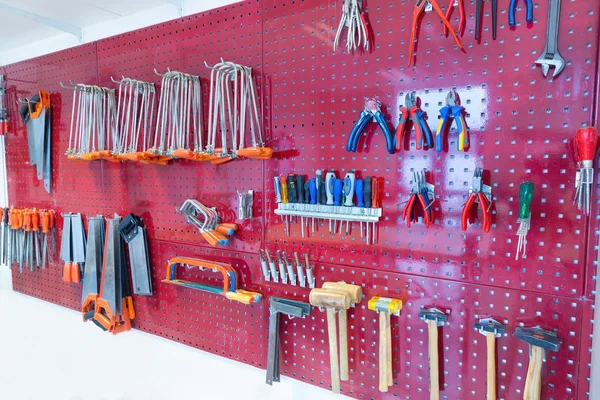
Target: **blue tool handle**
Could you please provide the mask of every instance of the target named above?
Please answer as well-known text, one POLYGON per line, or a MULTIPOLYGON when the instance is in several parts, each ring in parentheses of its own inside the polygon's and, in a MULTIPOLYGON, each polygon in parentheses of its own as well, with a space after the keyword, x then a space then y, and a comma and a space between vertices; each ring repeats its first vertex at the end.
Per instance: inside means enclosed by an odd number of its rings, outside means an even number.
POLYGON ((356 151, 359 139, 364 129, 369 122, 371 118, 371 114, 365 111, 362 111, 359 119, 354 126, 352 130, 348 139, 347 147, 347 151, 354 152, 356 151))
POLYGON ((364 201, 364 182, 362 179, 358 179, 355 183, 355 192, 357 200, 357 206, 359 207, 363 207, 365 206, 364 201))
MULTIPOLYGON (((508 10, 508 16, 509 26, 515 26, 516 24, 515 19, 515 15, 517 0, 510 0, 510 2, 508 10)), ((529 9, 528 12, 528 16, 527 16, 529 19, 529 9)))
POLYGON ((439 118, 438 125, 436 133, 436 152, 443 152, 443 146, 444 132, 446 131, 447 125, 451 111, 450 107, 447 106, 440 109, 440 113, 441 117, 439 118))
POLYGON ((309 184, 310 204, 317 204, 317 189, 316 178, 312 178, 309 182, 309 184))
POLYGON ((532 0, 526 0, 526 21, 528 22, 532 22, 533 20, 533 4, 532 0))
POLYGON ((466 129, 466 125, 463 114, 464 110, 462 106, 452 106, 452 112, 457 129, 458 134, 458 138, 457 147, 459 151, 463 151, 465 147, 469 147, 469 142, 468 135, 466 129))
POLYGON ((340 179, 336 179, 334 185, 334 193, 333 191, 334 197, 334 206, 339 206, 341 205, 341 201, 343 189, 343 181, 340 179))
POLYGON ((395 140, 394 136, 389 128, 386 120, 384 115, 380 112, 376 112, 374 115, 375 120, 377 121, 385 136, 388 153, 393 154, 395 149, 395 140))
POLYGON ((428 148, 432 148, 433 146, 433 141, 432 134, 428 125, 424 118, 425 113, 421 110, 418 110, 416 113, 417 119, 423 133, 428 148))

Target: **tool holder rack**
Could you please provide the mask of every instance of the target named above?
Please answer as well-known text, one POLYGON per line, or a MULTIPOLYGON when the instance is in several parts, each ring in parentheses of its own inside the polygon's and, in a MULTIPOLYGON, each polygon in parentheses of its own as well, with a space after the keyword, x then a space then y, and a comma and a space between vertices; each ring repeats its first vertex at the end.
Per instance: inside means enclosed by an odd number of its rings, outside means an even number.
POLYGON ((378 222, 382 215, 382 208, 376 208, 352 207, 341 206, 319 205, 295 203, 281 203, 274 211, 275 215, 286 216, 293 216, 322 219, 342 221, 369 222, 378 222))
MULTIPOLYGON (((528 361, 528 346, 511 335, 517 326, 556 329, 564 344, 544 365, 542 398, 558 400, 587 399, 600 208, 594 201, 590 218, 580 215, 572 204, 576 166, 569 142, 581 124, 598 124, 598 39, 600 3, 580 0, 564 1, 558 45, 569 64, 554 81, 545 80, 532 62, 544 47, 548 2, 535 2, 534 23, 509 29, 505 22, 507 3, 499 3, 499 38, 493 42, 485 25, 480 44, 473 39, 475 5, 465 1, 467 26, 463 37, 467 53, 457 52, 453 40, 442 37, 442 23, 429 13, 421 25, 416 69, 406 68, 413 2, 374 0, 364 3, 374 38, 372 52, 349 55, 342 49, 331 52, 343 2, 249 0, 0 68, 7 78, 11 121, 6 139, 10 205, 56 209, 56 213, 79 212, 86 216, 136 213, 147 226, 154 296, 134 296, 136 316, 132 327, 260 368, 266 363, 269 296, 308 301, 309 289, 263 281, 258 248, 310 254, 319 288, 326 280, 361 284, 366 299, 379 295, 403 300, 401 316, 392 320, 394 384, 386 395, 377 391, 377 314, 367 309, 366 300, 349 312, 350 381, 342 383, 342 393, 354 398, 423 399, 428 395, 427 327, 418 317, 420 307, 436 307, 448 314, 448 322, 440 328, 441 396, 449 400, 482 399, 486 394, 485 339, 471 327, 475 321, 489 316, 506 325, 509 333, 497 339, 498 399, 521 399, 528 361), (240 160, 217 166, 178 160, 167 166, 109 162, 81 163, 66 159, 73 93, 58 84, 69 80, 115 88, 109 77, 125 76, 161 85, 153 70, 178 70, 200 76, 205 100, 211 72, 203 65, 217 63, 221 57, 251 67, 256 73, 266 139, 275 152, 272 161, 240 160), (351 169, 383 178, 378 243, 367 248, 357 231, 331 237, 325 228, 302 239, 299 224, 292 224, 289 238, 277 209, 272 177, 292 173, 312 176, 322 168, 334 168, 340 176, 351 169), (346 139, 363 106, 364 95, 380 99, 391 125, 397 126, 405 93, 416 90, 432 129, 447 92, 453 88, 460 94, 472 143, 467 152, 457 152, 453 133, 445 152, 416 151, 413 134, 408 147, 389 155, 381 132, 374 126, 360 139, 357 153, 345 152, 346 139), (162 283, 168 259, 187 256, 227 263, 237 269, 241 286, 264 294, 262 302, 249 306, 209 293, 162 283), (50 91, 53 110, 53 194, 47 194, 28 164, 27 141, 15 101, 41 90, 50 91), (224 222, 234 222, 238 189, 255 191, 254 219, 242 222, 228 248, 211 249, 175 210, 188 197, 224 209, 224 222), (408 229, 401 221, 401 203, 409 196, 411 171, 426 168, 436 191, 436 223, 427 229, 420 223, 408 229), (484 181, 493 183, 492 229, 486 234, 477 223, 462 233, 459 221, 475 167, 484 167, 484 181), (515 262, 519 184, 527 179, 535 183, 527 258, 515 262)), ((313 308, 308 318, 281 321, 281 386, 289 378, 330 389, 325 314, 313 308)), ((62 282, 59 259, 42 271, 13 270, 13 290, 76 310, 80 308, 81 285, 62 282)), ((217 284, 213 272, 189 270, 190 280, 217 284)), ((594 200, 599 198, 600 187, 595 186, 594 200)), ((451 23, 458 24, 456 11, 451 23)))

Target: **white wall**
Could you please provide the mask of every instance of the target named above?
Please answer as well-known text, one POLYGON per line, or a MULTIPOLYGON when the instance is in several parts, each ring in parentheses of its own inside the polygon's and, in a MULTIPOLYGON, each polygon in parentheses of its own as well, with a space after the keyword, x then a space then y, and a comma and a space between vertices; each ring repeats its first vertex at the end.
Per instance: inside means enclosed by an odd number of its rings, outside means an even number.
MULTIPOLYGON (((90 26, 83 27, 83 44, 137 29, 175 19, 180 18, 178 7, 166 2, 164 4, 144 10, 138 13, 110 20, 90 26)), ((11 49, 0 53, 0 66, 9 64, 80 45, 77 37, 67 33, 60 33, 48 38, 11 49)), ((237 2, 237 0, 181 0, 184 16, 198 13, 237 2)), ((48 1, 46 7, 52 7, 53 2, 48 1)), ((73 6, 78 6, 76 1, 73 6)), ((43 13, 43 9, 38 12, 43 13)))
POLYGON ((151 335, 134 330, 114 336, 104 332, 91 323, 83 323, 79 313, 11 291, 10 271, 5 267, 0 267, 0 399, 12 400, 227 400, 232 399, 255 400, 302 400, 349 399, 308 384, 282 376, 282 381, 272 387, 265 384, 265 371, 151 335))

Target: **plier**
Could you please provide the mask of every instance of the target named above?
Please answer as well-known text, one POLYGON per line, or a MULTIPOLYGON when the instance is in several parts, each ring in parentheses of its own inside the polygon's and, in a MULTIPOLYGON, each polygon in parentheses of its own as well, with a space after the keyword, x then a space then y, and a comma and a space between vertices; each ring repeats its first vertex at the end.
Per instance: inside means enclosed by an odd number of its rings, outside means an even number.
POLYGON ((420 203, 424 213, 423 219, 426 227, 428 228, 434 221, 434 211, 432 207, 434 201, 433 194, 428 187, 425 176, 425 171, 418 171, 420 172, 413 171, 413 188, 409 199, 403 210, 403 214, 402 219, 406 221, 409 228, 410 228, 411 222, 417 221, 415 210, 418 201, 420 203))
MULTIPOLYGON (((508 16, 509 26, 516 26, 515 16, 515 12, 517 3, 517 0, 511 0, 509 6, 508 12, 508 16)), ((528 23, 533 21, 533 4, 532 0, 525 0, 526 10, 526 20, 528 23)))
POLYGON ((457 145, 458 151, 464 151, 464 149, 469 147, 469 141, 464 114, 464 108, 460 104, 458 94, 453 90, 448 93, 446 97, 446 106, 440 109, 440 116, 436 133, 436 149, 439 153, 443 151, 443 141, 445 132, 450 129, 448 122, 452 117, 455 122, 458 134, 458 140, 457 145))
POLYGON ((417 99, 414 93, 408 93, 405 97, 405 106, 400 109, 400 122, 396 132, 396 149, 401 150, 402 137, 405 132, 409 134, 411 130, 411 124, 406 122, 412 122, 412 126, 414 126, 416 134, 416 149, 420 150, 423 146, 424 141, 427 148, 433 148, 433 140, 431 131, 425 119, 425 112, 423 112, 417 104, 417 99))
MULTIPOLYGON (((475 36, 475 40, 478 41, 480 37, 481 31, 481 21, 483 0, 476 0, 476 19, 475 36)), ((492 35, 494 41, 497 35, 497 20, 498 0, 491 0, 492 4, 492 35)))
POLYGON ((356 152, 359 139, 363 131, 369 122, 373 120, 377 122, 385 135, 387 149, 390 154, 394 154, 394 141, 392 133, 387 124, 385 117, 381 111, 381 102, 377 101, 376 99, 365 97, 364 110, 361 112, 359 120, 355 124, 349 136, 346 148, 351 152, 356 152))
POLYGON ((447 18, 446 18, 436 0, 415 0, 413 15, 411 34, 409 45, 409 61, 408 66, 413 65, 414 57, 414 49, 417 31, 418 31, 417 26, 422 13, 427 3, 431 4, 431 5, 435 11, 442 20, 444 24, 453 36, 456 43, 461 50, 465 50, 460 39, 455 32, 447 18))
MULTIPOLYGON (((466 24, 466 16, 464 4, 464 0, 450 0, 447 9, 446 18, 449 22, 455 6, 458 6, 459 12, 459 24, 457 32, 462 35, 464 31, 466 24)), ((444 35, 448 38, 448 27, 444 24, 444 35)))
POLYGON ((479 203, 482 209, 482 221, 483 219, 482 227, 485 232, 489 232, 491 227, 491 201, 485 192, 489 190, 490 195, 491 197, 491 189, 489 186, 482 184, 482 174, 483 170, 480 168, 476 168, 474 174, 469 196, 462 212, 462 230, 466 232, 471 208, 475 202, 479 203))

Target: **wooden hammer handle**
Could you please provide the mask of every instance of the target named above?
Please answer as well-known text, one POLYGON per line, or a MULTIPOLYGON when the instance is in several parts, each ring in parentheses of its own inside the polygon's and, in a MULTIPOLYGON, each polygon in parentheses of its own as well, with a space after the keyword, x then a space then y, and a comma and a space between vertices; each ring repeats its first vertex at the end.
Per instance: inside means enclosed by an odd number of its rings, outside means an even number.
POLYGON ((496 361, 495 357, 496 343, 496 339, 495 334, 491 332, 486 332, 487 352, 487 400, 496 400, 496 361))
POLYGON ((388 392, 388 371, 387 371, 389 364, 387 351, 389 339, 388 335, 387 322, 387 313, 383 312, 379 312, 379 392, 388 392))
POLYGON ((535 346, 531 346, 531 355, 528 368, 523 400, 541 400, 541 373, 543 361, 544 351, 541 347, 535 346))
POLYGON ((387 343, 386 356, 388 364, 387 369, 387 374, 388 386, 393 386, 393 382, 392 351, 392 345, 391 322, 391 315, 388 313, 384 313, 386 314, 386 318, 387 334, 386 332, 387 343))
POLYGON ((338 360, 338 349, 335 314, 335 309, 331 308, 326 309, 327 316, 328 334, 329 342, 330 362, 331 378, 332 392, 339 394, 340 392, 340 380, 338 360))
POLYGON ((439 377, 439 365, 438 342, 438 328, 436 320, 428 320, 428 338, 429 342, 428 345, 429 363, 430 385, 430 400, 440 400, 439 377))
POLYGON ((347 381, 349 378, 348 346, 347 316, 347 310, 341 310, 338 312, 339 324, 339 332, 340 354, 340 377, 342 381, 347 381))

